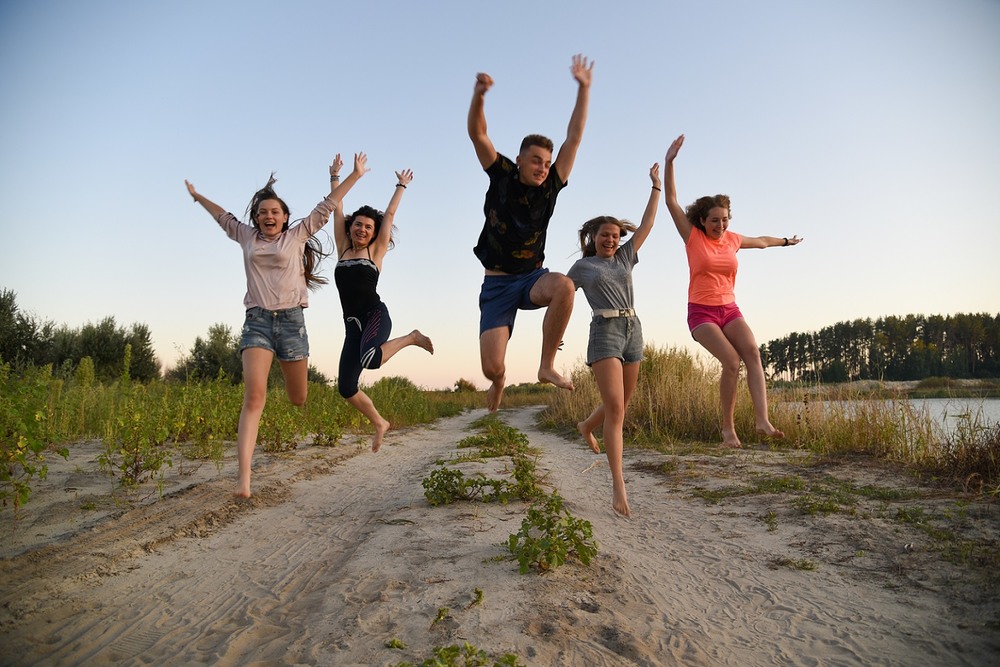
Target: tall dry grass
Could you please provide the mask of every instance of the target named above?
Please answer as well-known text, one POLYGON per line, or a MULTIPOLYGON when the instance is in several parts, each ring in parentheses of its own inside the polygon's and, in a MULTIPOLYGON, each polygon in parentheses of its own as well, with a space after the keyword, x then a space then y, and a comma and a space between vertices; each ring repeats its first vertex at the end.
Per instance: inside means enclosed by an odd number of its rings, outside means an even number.
MULTIPOLYGON (((929 476, 958 482, 963 488, 1000 496, 1000 426, 987 424, 980 415, 968 415, 955 433, 946 433, 927 410, 904 398, 880 396, 848 387, 799 387, 769 392, 771 421, 787 435, 783 440, 768 440, 769 447, 796 447, 824 456, 865 455, 906 465, 929 476)), ((682 349, 646 347, 636 392, 626 414, 625 433, 627 442, 670 453, 706 448, 721 443, 719 390, 720 366, 713 361, 704 362, 682 349)), ((581 364, 572 372, 575 392, 555 392, 541 418, 546 426, 568 433, 601 402, 591 369, 581 364)), ((737 431, 745 445, 757 442, 752 402, 743 378, 738 387, 735 419, 737 431)))

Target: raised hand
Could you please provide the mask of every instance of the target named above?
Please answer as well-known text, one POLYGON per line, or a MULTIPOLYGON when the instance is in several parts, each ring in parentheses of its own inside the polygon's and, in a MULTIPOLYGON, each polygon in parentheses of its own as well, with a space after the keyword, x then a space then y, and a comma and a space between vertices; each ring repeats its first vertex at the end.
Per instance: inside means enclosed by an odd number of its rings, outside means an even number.
POLYGON ((652 186, 658 190, 662 190, 662 186, 660 176, 660 167, 659 163, 655 163, 651 167, 649 171, 649 175, 652 182, 652 186))
POLYGON ((329 171, 331 178, 338 177, 343 164, 340 153, 337 153, 332 163, 329 168, 329 171))
POLYGON ((481 72, 476 74, 476 83, 474 89, 475 93, 482 95, 486 93, 492 86, 494 82, 491 76, 481 72))
POLYGON ((394 172, 398 180, 398 184, 405 186, 409 184, 413 178, 413 174, 412 170, 408 169, 403 169, 405 170, 394 172))
POLYGON ((588 64, 588 59, 580 53, 573 57, 571 68, 571 72, 575 80, 582 86, 589 87, 592 79, 592 73, 594 62, 592 61, 588 64))
POLYGON ((678 154, 680 149, 684 142, 685 136, 682 134, 672 142, 666 153, 665 162, 672 162, 678 154))
POLYGON ((367 163, 367 155, 363 152, 355 153, 354 160, 354 170, 358 175, 359 177, 371 170, 366 167, 367 163))

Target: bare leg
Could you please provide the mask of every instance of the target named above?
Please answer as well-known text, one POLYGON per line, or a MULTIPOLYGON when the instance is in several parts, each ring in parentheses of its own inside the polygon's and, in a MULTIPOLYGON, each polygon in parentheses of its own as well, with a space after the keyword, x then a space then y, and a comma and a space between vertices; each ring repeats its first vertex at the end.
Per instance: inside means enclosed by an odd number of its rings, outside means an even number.
POLYGON ((747 371, 747 381, 754 408, 756 432, 767 437, 784 438, 784 433, 773 426, 770 421, 765 377, 760 356, 759 349, 754 336, 745 319, 739 318, 726 325, 724 333, 742 359, 747 371))
POLYGON ((235 492, 236 497, 251 498, 250 484, 252 459, 258 434, 260 419, 266 402, 267 380, 273 357, 272 351, 262 348, 246 348, 242 354, 242 361, 245 390, 238 428, 237 448, 238 460, 238 482, 235 492))
POLYGON ((605 450, 612 476, 613 490, 613 510, 625 516, 630 516, 630 511, 623 473, 623 426, 625 411, 623 365, 618 358, 608 358, 595 362, 592 366, 604 406, 604 426, 603 430, 605 450))
POLYGON ((708 350, 722 364, 722 372, 720 380, 720 397, 722 416, 722 426, 723 446, 736 448, 741 447, 741 443, 736 433, 735 426, 735 415, 736 393, 741 359, 738 353, 721 329, 717 325, 708 323, 697 327, 693 333, 695 340, 708 350))
POLYGON ((531 289, 530 298, 533 303, 547 308, 543 321, 543 337, 540 364, 537 379, 542 383, 550 383, 558 387, 570 390, 574 388, 571 380, 562 376, 554 368, 555 357, 561 343, 572 312, 574 300, 575 287, 572 280, 561 274, 550 272, 539 278, 531 289))
POLYGON ((382 352, 382 363, 383 365, 400 350, 408 346, 415 345, 433 354, 433 343, 427 336, 423 335, 420 331, 415 329, 408 334, 388 341, 382 344, 381 348, 382 352))
POLYGON ((372 452, 378 452, 381 446, 385 433, 390 429, 391 424, 381 416, 370 399, 363 391, 359 390, 358 392, 346 400, 354 407, 362 413, 371 422, 375 429, 375 434, 372 441, 372 452))
POLYGON ((593 452, 597 454, 601 453, 599 444, 593 434, 596 429, 604 423, 605 414, 603 402, 583 421, 577 423, 577 429, 583 437, 585 441, 593 452))
MULTIPOLYGON (((577 429, 590 447, 595 453, 600 453, 599 445, 592 432, 603 425, 605 414, 603 402, 583 421, 577 423, 577 429)), ((625 409, 627 411, 637 385, 640 363, 626 363, 623 368, 624 393, 625 409)))
POLYGON ((300 407, 304 405, 306 401, 308 390, 308 359, 303 359, 299 360, 287 362, 283 361, 279 361, 285 383, 286 392, 292 404, 300 407))
POLYGON ((481 362, 484 375, 492 382, 487 394, 487 407, 490 412, 495 412, 500 407, 505 385, 505 355, 510 335, 510 331, 507 325, 487 330, 480 335, 481 362))

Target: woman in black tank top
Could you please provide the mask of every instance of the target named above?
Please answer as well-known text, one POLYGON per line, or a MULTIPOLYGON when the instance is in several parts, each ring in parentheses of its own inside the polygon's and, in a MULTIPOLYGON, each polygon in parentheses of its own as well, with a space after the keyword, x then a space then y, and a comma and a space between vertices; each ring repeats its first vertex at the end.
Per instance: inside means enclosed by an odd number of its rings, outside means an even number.
MULTIPOLYGON (((412 179, 412 170, 396 171, 397 183, 385 213, 365 205, 346 218, 341 207, 335 211, 334 235, 339 260, 334 273, 344 315, 346 334, 339 367, 338 390, 345 399, 369 419, 375 430, 372 445, 372 452, 379 452, 385 433, 390 429, 390 423, 382 417, 370 399, 357 385, 362 368, 377 369, 404 347, 415 345, 433 354, 433 345, 430 339, 415 329, 406 335, 389 340, 391 321, 388 310, 376 291, 385 253, 394 246, 392 235, 394 217, 403 193, 412 179)), ((364 174, 367 159, 364 153, 355 155, 355 169, 364 174)), ((335 168, 331 168, 331 179, 337 179, 341 164, 335 163, 335 168)))

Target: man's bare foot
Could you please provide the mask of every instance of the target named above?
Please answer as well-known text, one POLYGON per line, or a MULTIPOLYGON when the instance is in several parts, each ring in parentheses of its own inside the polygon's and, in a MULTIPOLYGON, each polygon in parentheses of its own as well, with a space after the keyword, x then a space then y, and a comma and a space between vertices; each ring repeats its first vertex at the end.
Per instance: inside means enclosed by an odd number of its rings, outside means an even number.
POLYGON ((613 509, 618 513, 626 517, 629 517, 631 513, 630 507, 627 498, 627 493, 623 487, 620 491, 616 489, 613 493, 613 509))
POLYGON ((723 437, 722 447, 730 448, 741 448, 741 443, 734 429, 723 429, 722 433, 723 437))
POLYGON ((596 455, 601 453, 599 444, 592 432, 586 429, 585 422, 583 421, 577 423, 577 428, 590 448, 596 455))
POLYGON ((487 393, 487 407, 490 412, 495 412, 499 409, 503 395, 505 386, 503 379, 492 383, 487 393))
POLYGON ((566 389, 571 391, 574 390, 574 386, 571 380, 565 378, 553 369, 540 369, 537 378, 540 383, 549 383, 561 388, 566 389))
POLYGON ((418 330, 414 329, 410 335, 414 340, 414 344, 432 354, 434 353, 433 344, 430 338, 424 335, 418 330))
POLYGON ((382 444, 384 436, 390 428, 390 422, 382 418, 379 423, 375 424, 375 435, 373 436, 372 447, 372 452, 378 452, 382 444))
POLYGON ((776 428, 768 422, 764 426, 758 425, 755 431, 760 435, 769 438, 783 438, 786 436, 783 432, 776 428))

